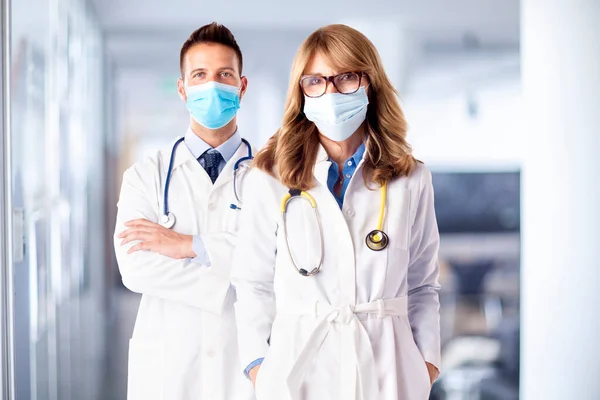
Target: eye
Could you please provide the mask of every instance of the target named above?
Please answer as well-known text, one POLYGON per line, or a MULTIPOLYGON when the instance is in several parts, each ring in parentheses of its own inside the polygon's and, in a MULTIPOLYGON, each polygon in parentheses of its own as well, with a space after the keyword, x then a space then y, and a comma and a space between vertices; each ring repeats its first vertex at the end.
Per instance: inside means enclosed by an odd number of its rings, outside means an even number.
POLYGON ((192 77, 197 78, 202 78, 206 75, 205 74, 204 72, 199 72, 193 75, 195 76, 192 77))
POLYGON ((320 85, 324 83, 324 79, 321 77, 311 77, 306 80, 308 85, 312 86, 316 86, 320 85))
POLYGON ((341 81, 356 80, 356 74, 352 73, 344 73, 339 76, 339 80, 341 81))
POLYGON ((222 77, 227 78, 234 76, 229 72, 222 72, 221 75, 222 77))

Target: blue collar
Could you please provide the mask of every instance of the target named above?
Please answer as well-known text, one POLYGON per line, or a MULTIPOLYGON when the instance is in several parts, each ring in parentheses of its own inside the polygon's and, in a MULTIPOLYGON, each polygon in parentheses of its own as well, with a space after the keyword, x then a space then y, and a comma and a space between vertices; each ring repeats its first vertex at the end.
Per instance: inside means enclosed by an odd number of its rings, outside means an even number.
POLYGON ((353 159, 355 165, 358 166, 358 165, 363 158, 366 148, 364 142, 363 142, 351 158, 353 159))
MULTIPOLYGON (((212 147, 194 133, 190 127, 187 131, 184 140, 186 145, 194 157, 197 159, 208 150, 212 149, 212 147)), ((241 144, 242 143, 241 136, 238 130, 236 129, 235 133, 225 142, 215 149, 222 155, 223 159, 227 162, 232 158, 241 144)))
MULTIPOLYGON (((353 160, 355 166, 359 166, 358 165, 362 159, 366 150, 366 148, 364 142, 363 142, 352 156, 346 160, 346 162, 352 159, 352 162, 353 160)), ((331 158, 328 160, 335 164, 331 158)), ((337 163, 336 166, 337 168, 337 163)))

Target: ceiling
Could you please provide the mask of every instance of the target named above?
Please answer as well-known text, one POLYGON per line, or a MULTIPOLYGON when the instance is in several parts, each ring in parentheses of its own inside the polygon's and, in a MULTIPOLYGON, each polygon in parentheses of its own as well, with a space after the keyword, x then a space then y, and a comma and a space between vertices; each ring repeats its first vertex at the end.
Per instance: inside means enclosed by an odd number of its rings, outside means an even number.
POLYGON ((294 3, 277 0, 235 1, 227 2, 188 0, 91 0, 105 35, 107 49, 117 66, 139 68, 136 63, 145 65, 152 64, 158 69, 165 59, 172 59, 191 31, 208 22, 217 21, 228 26, 242 42, 245 36, 253 37, 258 31, 263 36, 288 36, 295 50, 300 40, 316 27, 330 23, 351 21, 376 27, 380 24, 395 24, 414 38, 428 51, 437 53, 462 51, 466 48, 475 46, 486 50, 518 48, 519 36, 519 0, 420 0, 373 0, 368 2, 354 0, 338 1, 306 0, 301 3, 294 3))
POLYGON ((327 1, 309 0, 297 4, 275 0, 231 1, 226 3, 185 0, 94 0, 97 13, 102 24, 108 32, 125 29, 186 29, 214 20, 240 28, 247 27, 276 28, 301 27, 324 24, 341 19, 395 20, 412 29, 439 31, 461 28, 475 30, 487 36, 504 36, 517 34, 519 11, 519 0, 423 0, 419 1, 407 0, 374 0, 369 2, 353 0, 331 0, 327 1))

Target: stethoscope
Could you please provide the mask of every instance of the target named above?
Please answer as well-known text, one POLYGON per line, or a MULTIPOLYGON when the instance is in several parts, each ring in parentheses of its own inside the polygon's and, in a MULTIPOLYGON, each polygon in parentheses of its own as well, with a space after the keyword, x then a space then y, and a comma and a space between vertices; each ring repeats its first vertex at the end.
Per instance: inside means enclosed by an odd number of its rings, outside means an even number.
MULTIPOLYGON (((321 270, 323 258, 323 245, 322 227, 317 208, 317 204, 312 195, 305 191, 294 189, 290 189, 288 193, 283 197, 281 204, 281 209, 284 233, 286 246, 292 263, 297 272, 304 276, 311 276, 315 275, 321 270), (320 244, 318 262, 314 268, 310 271, 303 268, 299 268, 291 251, 287 233, 287 224, 286 217, 288 203, 295 199, 303 199, 308 201, 314 212, 317 221, 319 233, 319 240, 320 244)), ((380 190, 381 196, 380 209, 377 229, 373 230, 366 235, 365 242, 368 248, 374 251, 380 251, 386 248, 389 242, 389 236, 382 230, 384 221, 387 192, 387 184, 383 184, 380 190)))
POLYGON ((252 161, 254 157, 253 158, 252 150, 250 144, 246 140, 242 138, 243 143, 247 146, 248 152, 247 156, 241 158, 234 164, 233 175, 233 185, 234 195, 238 204, 230 204, 230 209, 241 211, 242 202, 241 195, 238 191, 238 172, 241 166, 247 164, 242 164, 246 161, 252 161))
MULTIPOLYGON (((160 219, 160 224, 166 228, 169 229, 173 227, 176 221, 175 215, 169 211, 168 204, 168 194, 173 166, 175 152, 180 143, 184 141, 184 136, 175 142, 171 152, 163 196, 163 213, 160 219)), ((233 186, 235 198, 236 198, 237 204, 231 204, 230 208, 234 210, 241 210, 242 201, 238 189, 238 171, 245 161, 251 161, 253 158, 252 150, 248 141, 242 138, 242 142, 247 146, 248 152, 247 156, 242 157, 234 163, 233 176, 233 186)))

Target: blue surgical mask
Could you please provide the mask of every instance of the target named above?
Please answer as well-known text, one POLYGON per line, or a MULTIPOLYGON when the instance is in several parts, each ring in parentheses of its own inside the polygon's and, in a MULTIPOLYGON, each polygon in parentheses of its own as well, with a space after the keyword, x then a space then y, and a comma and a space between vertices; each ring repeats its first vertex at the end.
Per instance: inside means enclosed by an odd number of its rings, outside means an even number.
POLYGON ((369 101, 364 87, 360 87, 357 92, 351 94, 329 93, 317 98, 312 98, 305 96, 304 113, 308 120, 312 121, 317 127, 320 133, 332 140, 338 142, 348 139, 359 127, 365 121, 369 101))
POLYGON ((201 125, 209 129, 218 129, 228 124, 235 116, 240 106, 239 87, 228 85, 213 81, 198 85, 186 87, 187 100, 186 105, 193 119, 201 125))

